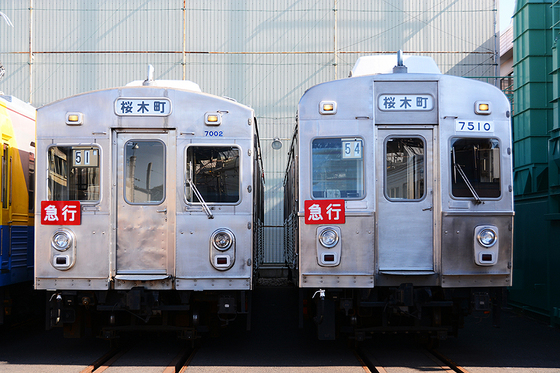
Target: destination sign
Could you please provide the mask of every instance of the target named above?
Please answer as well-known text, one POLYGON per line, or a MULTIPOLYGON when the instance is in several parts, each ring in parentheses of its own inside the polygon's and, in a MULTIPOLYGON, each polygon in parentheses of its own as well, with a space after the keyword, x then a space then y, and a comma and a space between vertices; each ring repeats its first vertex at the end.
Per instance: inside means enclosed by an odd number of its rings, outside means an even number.
POLYGON ((434 107, 434 98, 428 94, 420 94, 422 95, 414 94, 407 95, 397 94, 390 94, 388 95, 380 95, 378 99, 378 106, 380 110, 385 111, 431 111, 434 107))
POLYGON ((119 116, 167 116, 171 114, 172 108, 171 100, 163 97, 153 98, 131 98, 121 97, 116 100, 114 106, 115 114, 119 116))

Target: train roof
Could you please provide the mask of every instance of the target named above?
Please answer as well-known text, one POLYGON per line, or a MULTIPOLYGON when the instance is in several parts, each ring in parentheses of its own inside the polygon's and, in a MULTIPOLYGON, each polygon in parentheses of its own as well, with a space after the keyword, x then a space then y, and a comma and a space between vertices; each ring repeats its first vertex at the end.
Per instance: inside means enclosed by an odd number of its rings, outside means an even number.
POLYGON ((131 87, 146 86, 155 87, 170 88, 187 90, 197 92, 202 92, 199 85, 197 83, 187 80, 153 80, 148 82, 141 80, 137 80, 126 84, 126 87, 131 87))
POLYGON ((0 94, 0 99, 4 102, 3 106, 10 107, 11 109, 16 111, 23 115, 27 116, 35 120, 36 108, 30 104, 23 101, 14 96, 0 94))
MULTIPOLYGON (((309 88, 300 99, 298 106, 298 119, 303 120, 315 120, 319 118, 326 120, 342 120, 359 118, 373 118, 378 124, 381 117, 387 114, 379 109, 378 102, 380 95, 391 94, 395 95, 428 94, 439 100, 436 108, 438 115, 445 116, 450 107, 460 107, 467 113, 472 113, 475 102, 487 100, 492 102, 493 112, 505 115, 510 109, 510 104, 507 98, 499 88, 485 82, 441 73, 431 58, 416 56, 412 56, 398 60, 394 55, 390 56, 385 55, 372 58, 360 58, 355 67, 356 74, 348 78, 321 83, 309 88), (318 109, 320 102, 336 102, 338 108, 335 115, 324 116, 318 109)), ((419 112, 413 120, 421 121, 419 112)), ((454 109, 454 115, 461 113, 454 109)))
MULTIPOLYGON (((399 65, 399 57, 395 54, 386 54, 388 55, 365 56, 358 58, 350 74, 351 77, 356 77, 360 76, 384 74, 388 74, 392 73, 395 66, 399 65)), ((430 57, 422 56, 402 56, 402 62, 407 69, 409 73, 442 74, 434 60, 430 57)))

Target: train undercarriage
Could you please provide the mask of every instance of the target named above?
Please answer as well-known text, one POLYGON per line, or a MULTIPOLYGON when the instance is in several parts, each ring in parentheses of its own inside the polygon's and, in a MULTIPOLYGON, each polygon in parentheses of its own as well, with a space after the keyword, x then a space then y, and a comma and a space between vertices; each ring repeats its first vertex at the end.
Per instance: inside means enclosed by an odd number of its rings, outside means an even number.
POLYGON ((141 286, 127 291, 116 290, 104 291, 66 291, 48 292, 46 328, 64 327, 64 336, 69 338, 98 337, 109 339, 117 338, 126 333, 141 332, 175 332, 178 338, 194 340, 206 333, 217 333, 219 329, 240 318, 246 321, 248 331, 250 327, 251 291, 196 292, 192 291, 160 290, 147 290, 141 286))
POLYGON ((318 339, 323 340, 333 340, 343 335, 360 342, 378 333, 415 333, 430 340, 443 340, 450 336, 457 336, 459 329, 463 327, 464 317, 473 314, 483 317, 493 317, 494 325, 498 326, 503 288, 456 288, 446 289, 434 287, 416 287, 406 282, 397 287, 385 287, 369 289, 300 289, 300 328, 306 321, 313 321, 316 326, 318 339))

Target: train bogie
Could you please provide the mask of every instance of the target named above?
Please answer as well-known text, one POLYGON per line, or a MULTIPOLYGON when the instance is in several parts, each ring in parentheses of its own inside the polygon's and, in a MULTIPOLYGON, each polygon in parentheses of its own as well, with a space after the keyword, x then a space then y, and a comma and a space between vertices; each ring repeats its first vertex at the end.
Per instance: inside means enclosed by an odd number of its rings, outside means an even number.
POLYGON ((476 310, 488 310, 500 298, 503 288, 511 285, 513 211, 510 106, 502 92, 486 83, 441 74, 431 59, 413 56, 389 69, 386 56, 380 59, 363 58, 358 61, 350 78, 321 84, 311 88, 301 98, 298 109, 298 120, 285 181, 286 196, 285 211, 286 230, 296 232, 297 240, 287 240, 287 250, 302 293, 301 313, 305 314, 308 306, 315 310, 321 339, 335 338, 334 325, 342 325, 357 338, 373 332, 404 331, 428 332, 441 338, 456 331, 464 315, 476 310))
POLYGON ((253 281, 255 236, 262 225, 262 175, 256 123, 252 109, 231 100, 202 93, 194 83, 148 80, 144 83, 78 95, 48 105, 38 110, 37 151, 38 155, 37 202, 41 209, 36 215, 37 237, 35 287, 51 292, 51 324, 67 325, 68 329, 79 334, 89 318, 101 315, 95 322, 104 323, 106 335, 135 325, 175 327, 184 335, 191 337, 202 330, 200 308, 212 309, 222 323, 227 323, 240 314, 247 314, 253 281))

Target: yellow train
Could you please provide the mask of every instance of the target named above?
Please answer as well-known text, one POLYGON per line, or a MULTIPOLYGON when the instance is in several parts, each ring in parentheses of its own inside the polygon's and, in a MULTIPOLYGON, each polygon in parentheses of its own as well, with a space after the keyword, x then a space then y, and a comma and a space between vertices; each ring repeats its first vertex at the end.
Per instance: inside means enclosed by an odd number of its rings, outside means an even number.
POLYGON ((30 302, 25 301, 26 297, 31 296, 33 275, 34 259, 33 251, 34 241, 34 206, 35 162, 34 147, 36 108, 12 96, 5 96, 0 94, 0 121, 2 140, 1 146, 0 199, 1 210, 0 285, 0 324, 4 324, 4 316, 9 315, 29 306, 30 302))

